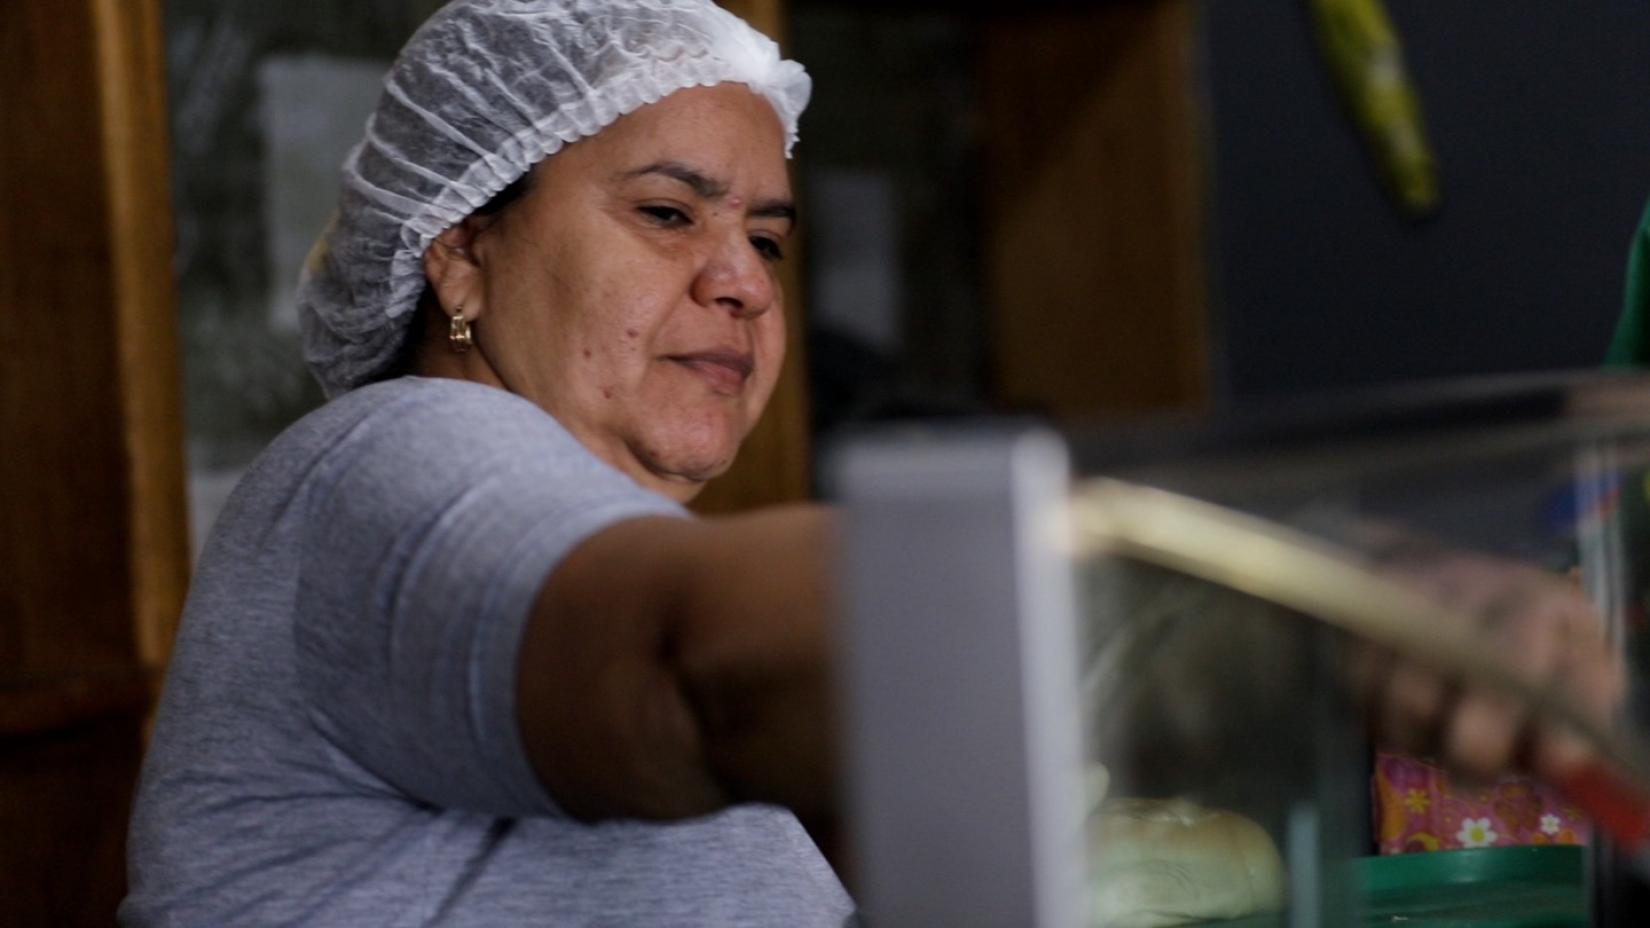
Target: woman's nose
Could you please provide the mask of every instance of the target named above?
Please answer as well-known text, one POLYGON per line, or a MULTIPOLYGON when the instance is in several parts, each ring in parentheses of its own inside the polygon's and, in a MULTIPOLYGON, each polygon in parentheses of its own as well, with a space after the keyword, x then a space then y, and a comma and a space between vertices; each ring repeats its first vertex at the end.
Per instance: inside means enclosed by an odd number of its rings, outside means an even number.
POLYGON ((694 282, 693 295, 696 301, 707 306, 720 306, 739 318, 755 318, 770 309, 775 301, 776 285, 769 266, 747 239, 742 237, 718 247, 702 265, 694 282))

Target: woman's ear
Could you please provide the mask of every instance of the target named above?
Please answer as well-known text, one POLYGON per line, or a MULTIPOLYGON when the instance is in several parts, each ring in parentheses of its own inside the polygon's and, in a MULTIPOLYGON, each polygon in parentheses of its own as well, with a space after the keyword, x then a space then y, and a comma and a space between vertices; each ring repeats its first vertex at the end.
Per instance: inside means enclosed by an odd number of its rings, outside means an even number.
POLYGON ((431 289, 443 314, 450 317, 461 308, 466 318, 474 320, 484 311, 485 295, 481 266, 474 249, 475 240, 487 221, 471 216, 437 235, 426 249, 423 259, 423 267, 431 289))

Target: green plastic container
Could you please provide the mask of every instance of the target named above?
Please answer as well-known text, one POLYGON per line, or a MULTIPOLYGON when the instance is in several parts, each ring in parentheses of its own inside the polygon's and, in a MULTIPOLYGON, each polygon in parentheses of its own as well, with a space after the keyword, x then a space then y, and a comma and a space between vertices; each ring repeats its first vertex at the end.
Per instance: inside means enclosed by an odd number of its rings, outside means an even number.
POLYGON ((1585 882, 1585 848, 1567 845, 1439 851, 1359 859, 1353 866, 1364 904, 1363 924, 1413 926, 1423 928, 1585 928, 1589 924, 1585 882))
MULTIPOLYGON (((1589 925, 1585 878, 1585 849, 1578 846, 1540 846, 1440 851, 1358 859, 1350 864, 1361 904, 1360 917, 1345 923, 1364 928, 1585 928, 1589 925)), ((1281 928, 1289 923, 1286 915, 1274 914, 1211 923, 1208 928, 1281 928)))

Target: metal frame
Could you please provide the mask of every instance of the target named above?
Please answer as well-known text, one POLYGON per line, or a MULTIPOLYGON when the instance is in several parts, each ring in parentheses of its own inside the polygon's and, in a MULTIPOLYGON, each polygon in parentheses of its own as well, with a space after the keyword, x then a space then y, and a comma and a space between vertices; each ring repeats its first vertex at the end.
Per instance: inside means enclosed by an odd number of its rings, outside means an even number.
POLYGON ((868 924, 904 926, 1066 928, 1083 923, 1085 908, 1084 804, 1077 690, 1077 639, 1066 508, 1070 472, 1064 443, 1047 432, 997 432, 891 437, 855 444, 838 456, 834 475, 846 509, 843 570, 846 616, 842 658, 847 770, 859 895, 868 924))

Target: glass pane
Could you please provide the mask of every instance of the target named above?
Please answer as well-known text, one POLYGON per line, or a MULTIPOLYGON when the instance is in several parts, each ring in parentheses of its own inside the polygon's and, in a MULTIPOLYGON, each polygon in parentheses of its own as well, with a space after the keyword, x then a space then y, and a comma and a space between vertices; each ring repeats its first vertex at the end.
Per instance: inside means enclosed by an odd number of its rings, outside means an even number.
POLYGON ((187 414, 192 529, 197 548, 240 471, 276 433, 322 400, 318 388, 302 363, 293 297, 299 264, 322 229, 336 199, 339 168, 350 146, 358 142, 384 73, 398 48, 441 0, 164 0, 177 246, 176 266, 187 414))

